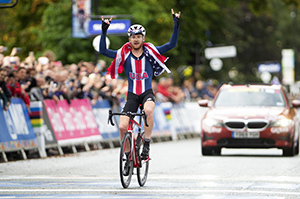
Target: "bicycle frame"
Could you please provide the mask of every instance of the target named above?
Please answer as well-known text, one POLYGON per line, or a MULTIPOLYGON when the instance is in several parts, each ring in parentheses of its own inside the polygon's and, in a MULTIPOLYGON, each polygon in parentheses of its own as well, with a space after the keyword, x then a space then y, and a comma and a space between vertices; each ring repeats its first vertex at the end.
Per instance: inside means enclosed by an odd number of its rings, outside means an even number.
POLYGON ((143 110, 141 110, 141 113, 133 113, 129 112, 125 113, 124 112, 120 113, 112 113, 112 110, 109 110, 109 114, 108 123, 114 125, 112 117, 115 115, 121 115, 129 117, 129 122, 127 130, 122 140, 121 148, 120 153, 120 157, 119 161, 120 161, 119 167, 120 175, 121 182, 123 187, 126 188, 129 186, 133 172, 133 168, 136 168, 137 172, 137 177, 139 185, 143 187, 146 182, 148 173, 149 163, 150 158, 145 160, 141 158, 140 154, 140 148, 144 143, 143 133, 141 132, 141 128, 142 118, 143 118, 145 126, 148 127, 147 120, 147 116, 143 110), (137 125, 138 129, 137 137, 134 133, 134 125, 137 125), (135 116, 140 116, 139 122, 134 120, 135 116), (130 160, 128 160, 128 154, 125 153, 130 149, 130 160), (132 146, 128 146, 129 143, 132 146))
MULTIPOLYGON (((139 129, 139 133, 141 132, 141 118, 140 116, 140 121, 139 123, 137 122, 133 119, 131 119, 129 120, 128 131, 131 135, 131 162, 133 159, 133 165, 134 167, 138 167, 140 166, 140 162, 137 157, 138 157, 137 155, 137 151, 135 147, 136 147, 136 139, 134 137, 133 127, 134 123, 139 129)), ((139 135, 139 134, 136 136, 140 136, 143 140, 142 136, 139 135)))

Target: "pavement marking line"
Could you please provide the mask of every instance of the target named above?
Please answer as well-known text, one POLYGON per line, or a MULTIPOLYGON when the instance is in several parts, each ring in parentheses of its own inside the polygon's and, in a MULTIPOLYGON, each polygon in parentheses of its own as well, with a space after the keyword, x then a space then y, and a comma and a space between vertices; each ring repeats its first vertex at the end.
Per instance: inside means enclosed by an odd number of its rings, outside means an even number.
POLYGON ((243 195, 248 194, 258 194, 281 195, 287 195, 300 196, 300 192, 275 191, 273 190, 268 191, 264 190, 244 190, 246 189, 238 190, 227 190, 229 189, 223 190, 207 189, 203 190, 183 189, 169 189, 165 190, 155 189, 146 189, 148 190, 142 189, 123 189, 119 188, 121 189, 109 189, 111 190, 103 189, 0 189, 0 192, 5 193, 10 193, 18 194, 22 192, 31 193, 36 193, 61 192, 65 192, 63 193, 70 192, 87 192, 100 193, 98 192, 105 193, 114 193, 118 192, 127 193, 151 193, 151 195, 156 195, 160 193, 169 193, 167 192, 173 193, 177 192, 178 193, 190 193, 188 194, 195 193, 231 193, 229 194, 235 193, 237 194, 242 193, 243 195))
MULTIPOLYGON (((9 199, 14 198, 26 199, 24 198, 32 199, 36 198, 39 199, 44 198, 53 199, 55 197, 57 199, 61 198, 62 199, 70 198, 74 199, 74 196, 72 195, 63 195, 47 196, 40 195, 38 196, 31 195, 25 194, 27 195, 11 196, 0 196, 0 199, 11 198, 9 199)), ((93 195, 95 196, 89 195, 80 196, 76 195, 76 199, 85 199, 90 198, 88 199, 94 198, 98 198, 96 199, 102 198, 98 196, 100 195, 93 195)))
MULTIPOLYGON (((6 175, 8 176, 0 176, 0 180, 13 180, 18 179, 22 180, 22 179, 26 180, 30 179, 39 180, 43 179, 52 180, 58 179, 61 180, 71 180, 75 179, 82 180, 91 180, 89 179, 95 180, 99 179, 100 180, 119 180, 119 176, 76 176, 78 175, 70 176, 56 176, 48 175, 28 176, 24 175, 16 176, 10 176, 6 175)), ((230 177, 230 180, 227 180, 224 176, 214 175, 192 175, 188 176, 174 175, 162 175, 152 174, 147 178, 150 180, 159 180, 163 179, 180 180, 212 180, 231 181, 248 179, 250 177, 248 176, 230 177)), ((250 176, 251 182, 255 181, 262 181, 283 182, 295 182, 299 183, 300 181, 300 176, 258 176, 256 177, 250 176)))

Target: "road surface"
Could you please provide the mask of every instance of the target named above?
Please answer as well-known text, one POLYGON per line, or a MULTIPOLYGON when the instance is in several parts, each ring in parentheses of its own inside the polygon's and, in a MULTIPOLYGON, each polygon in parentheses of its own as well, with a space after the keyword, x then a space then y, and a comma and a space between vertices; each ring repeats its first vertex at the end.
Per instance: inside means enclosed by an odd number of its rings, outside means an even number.
POLYGON ((222 149, 222 156, 202 156, 199 138, 185 140, 156 143, 151 144, 151 160, 148 180, 144 188, 139 187, 135 175, 128 189, 123 189, 119 180, 118 165, 119 148, 99 150, 42 159, 32 159, 0 164, 0 198, 127 198, 192 198, 225 199, 281 199, 300 198, 300 157, 281 157, 282 151, 275 149, 222 149))

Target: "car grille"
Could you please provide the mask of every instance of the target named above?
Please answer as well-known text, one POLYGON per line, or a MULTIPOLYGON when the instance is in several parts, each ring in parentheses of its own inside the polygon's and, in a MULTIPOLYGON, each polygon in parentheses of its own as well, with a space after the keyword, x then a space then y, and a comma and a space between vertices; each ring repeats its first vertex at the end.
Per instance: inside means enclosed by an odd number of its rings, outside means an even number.
POLYGON ((226 121, 224 122, 225 126, 228 130, 264 130, 269 124, 270 123, 266 120, 245 120, 239 121, 229 120, 231 121, 226 121))
POLYGON ((276 142, 274 140, 270 139, 238 139, 228 138, 224 138, 217 141, 217 145, 220 146, 231 148, 239 148, 243 147, 250 148, 258 148, 256 147, 263 148, 267 148, 274 147, 276 142))
POLYGON ((245 123, 243 122, 227 122, 225 123, 226 127, 234 129, 243 129, 245 127, 245 123))

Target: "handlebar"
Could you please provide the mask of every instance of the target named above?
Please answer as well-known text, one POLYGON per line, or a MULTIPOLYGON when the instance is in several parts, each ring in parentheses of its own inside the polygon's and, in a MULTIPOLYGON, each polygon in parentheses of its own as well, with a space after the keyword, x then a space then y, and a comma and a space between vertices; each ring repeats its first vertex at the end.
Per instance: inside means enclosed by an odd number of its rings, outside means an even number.
POLYGON ((135 113, 127 112, 117 113, 113 113, 112 110, 109 110, 109 114, 108 123, 109 125, 109 123, 114 126, 113 119, 111 118, 115 115, 122 115, 127 116, 131 119, 134 119, 135 116, 139 116, 143 117, 144 123, 145 121, 145 126, 147 127, 149 126, 147 122, 147 116, 144 111, 143 109, 142 112, 143 113, 135 113))

